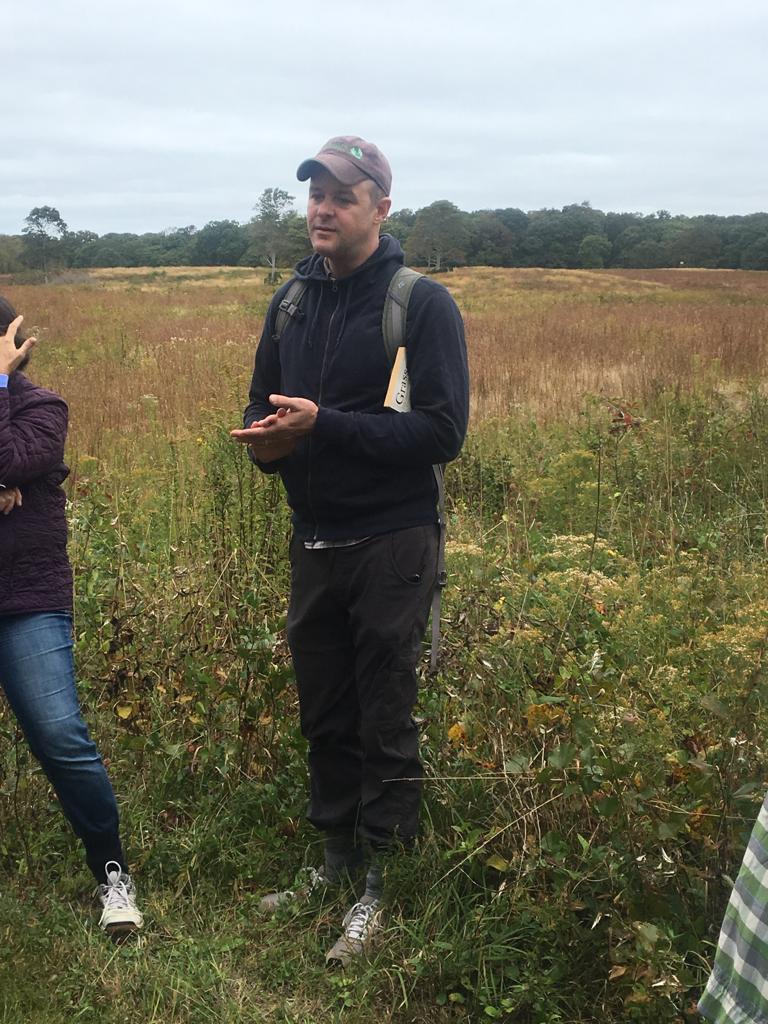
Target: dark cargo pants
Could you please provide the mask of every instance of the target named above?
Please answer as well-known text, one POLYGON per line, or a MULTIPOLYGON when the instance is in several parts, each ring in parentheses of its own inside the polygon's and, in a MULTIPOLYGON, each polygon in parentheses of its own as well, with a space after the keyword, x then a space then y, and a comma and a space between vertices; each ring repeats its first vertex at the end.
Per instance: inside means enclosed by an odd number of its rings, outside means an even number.
POLYGON ((375 537, 350 547, 307 550, 295 536, 291 544, 292 583, 287 630, 298 686, 302 732, 309 744, 310 794, 308 818, 319 830, 358 833, 378 848, 386 848, 395 838, 406 843, 417 834, 423 771, 418 754, 418 730, 411 713, 417 697, 416 669, 437 573, 438 527, 431 525, 405 529, 375 537))

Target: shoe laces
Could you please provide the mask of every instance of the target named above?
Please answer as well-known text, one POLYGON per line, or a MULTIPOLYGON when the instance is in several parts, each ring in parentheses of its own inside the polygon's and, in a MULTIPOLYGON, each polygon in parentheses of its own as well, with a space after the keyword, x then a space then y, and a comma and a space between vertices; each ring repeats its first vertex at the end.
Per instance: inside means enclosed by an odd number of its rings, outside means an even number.
POLYGON ((342 927, 343 927, 346 938, 363 942, 365 941, 374 918, 380 907, 379 901, 374 900, 366 903, 360 902, 353 905, 344 918, 342 927))
POLYGON ((135 902, 130 876, 123 874, 119 863, 111 861, 104 866, 108 883, 99 885, 100 896, 105 909, 133 909, 135 902))

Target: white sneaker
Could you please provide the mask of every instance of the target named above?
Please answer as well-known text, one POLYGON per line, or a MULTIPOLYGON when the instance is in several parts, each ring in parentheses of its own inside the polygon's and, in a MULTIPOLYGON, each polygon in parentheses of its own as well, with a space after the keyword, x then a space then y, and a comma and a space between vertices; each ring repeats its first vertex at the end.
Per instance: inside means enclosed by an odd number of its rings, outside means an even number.
POLYGON ((369 950, 383 930, 383 907, 381 901, 363 896, 361 901, 353 905, 344 918, 342 923, 343 933, 326 954, 326 964, 345 967, 353 960, 369 950))
POLYGON ((261 898, 258 905, 259 910, 263 913, 273 913, 281 907, 293 904, 298 905, 319 897, 321 901, 329 890, 336 890, 340 887, 328 878, 323 868, 308 867, 301 870, 298 883, 295 889, 268 893, 261 898))
POLYGON ((122 873, 120 864, 114 861, 110 861, 105 864, 106 884, 98 885, 97 894, 103 909, 98 925, 115 941, 121 941, 143 926, 143 917, 136 905, 135 889, 130 875, 122 873))

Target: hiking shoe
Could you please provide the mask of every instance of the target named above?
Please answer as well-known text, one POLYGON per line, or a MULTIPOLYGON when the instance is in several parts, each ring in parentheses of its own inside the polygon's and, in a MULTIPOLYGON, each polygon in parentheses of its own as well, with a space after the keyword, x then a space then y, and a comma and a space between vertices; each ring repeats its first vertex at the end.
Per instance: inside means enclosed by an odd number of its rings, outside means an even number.
POLYGON ((130 875, 122 872, 120 864, 114 861, 110 861, 105 864, 106 884, 102 884, 97 887, 97 894, 103 908, 98 925, 115 941, 122 941, 143 926, 143 917, 136 904, 136 897, 134 885, 130 875))
POLYGON ((383 906, 380 900, 364 896, 361 901, 353 905, 344 917, 342 925, 343 933, 326 954, 326 965, 346 967, 353 959, 369 951, 383 930, 383 906))
POLYGON ((300 881, 295 889, 269 893, 261 898, 258 905, 259 912, 272 913, 283 907, 306 903, 315 898, 323 899, 329 890, 336 890, 340 887, 326 875, 323 867, 316 869, 312 867, 306 867, 299 874, 300 881))

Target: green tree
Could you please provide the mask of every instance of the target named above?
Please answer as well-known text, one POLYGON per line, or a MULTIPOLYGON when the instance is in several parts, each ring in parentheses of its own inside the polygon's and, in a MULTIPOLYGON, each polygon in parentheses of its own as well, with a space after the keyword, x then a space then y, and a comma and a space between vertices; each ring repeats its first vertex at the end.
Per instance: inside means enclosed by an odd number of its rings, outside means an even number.
POLYGON ((621 213, 609 212, 605 214, 604 232, 609 241, 613 244, 627 229, 640 226, 642 230, 642 215, 634 213, 621 213))
POLYGON ((768 233, 767 233, 758 238, 744 249, 741 259, 741 265, 743 269, 762 270, 768 270, 768 233))
POLYGON ((614 250, 613 265, 642 268, 656 268, 664 265, 665 259, 664 250, 659 240, 659 228, 653 218, 639 218, 618 235, 614 242, 614 250))
POLYGON ((248 239, 246 229, 236 221, 230 220, 210 221, 196 234, 192 248, 192 258, 195 264, 203 266, 238 265, 248 246, 248 239))
MULTIPOLYGON (((159 265, 176 266, 187 266, 192 264, 192 252, 197 231, 194 224, 182 227, 175 227, 167 229, 157 236, 162 253, 159 265)), ((140 236, 148 241, 153 236, 140 236)))
POLYGON ((582 265, 580 247, 584 239, 588 236, 602 236, 604 232, 604 224, 605 216, 602 211, 593 209, 588 200, 578 204, 571 204, 563 207, 557 220, 559 237, 564 250, 564 266, 574 268, 582 265))
POLYGON ((90 248, 88 265, 102 267, 129 267, 161 265, 162 259, 159 253, 157 259, 152 260, 146 240, 150 237, 160 237, 147 235, 139 236, 129 233, 107 233, 94 242, 90 248))
POLYGON ((98 240, 98 234, 88 230, 82 230, 67 233, 62 241, 62 248, 65 254, 65 263, 71 267, 86 267, 92 265, 92 259, 95 252, 95 244, 98 240))
POLYGON ((289 211, 282 219, 281 223, 285 233, 285 249, 282 255, 286 265, 293 265, 297 263, 312 251, 307 228, 306 217, 296 211, 289 211))
POLYGON ((255 207, 256 213, 250 222, 249 233, 251 241, 243 260, 250 265, 264 263, 269 267, 268 280, 273 284, 279 281, 278 266, 286 263, 289 249, 288 236, 288 208, 295 198, 286 191, 278 188, 267 188, 262 193, 255 207))
POLYGON ((0 274, 7 274, 20 270, 23 264, 23 243, 21 237, 16 235, 0 235, 0 274))
POLYGON ((545 209, 528 212, 529 223, 521 248, 522 262, 525 266, 564 268, 575 262, 576 253, 570 254, 567 242, 563 235, 563 217, 559 209, 545 209))
POLYGON ((490 210, 479 210, 468 215, 469 241, 467 255, 469 263, 473 265, 498 266, 510 266, 512 261, 514 241, 512 233, 495 212, 490 210))
POLYGON ((382 232, 389 234, 398 240, 403 248, 407 247, 408 238, 413 227, 416 217, 416 213, 407 207, 397 211, 391 212, 387 220, 382 226, 382 232))
POLYGON ((583 238, 578 251, 579 261, 582 268, 603 268, 611 254, 612 248, 611 243, 605 235, 591 234, 583 238))
POLYGON ((518 208, 495 209, 493 213, 498 220, 507 230, 510 236, 510 248, 505 266, 520 266, 524 264, 524 256, 525 238, 529 225, 529 215, 518 208))
POLYGON ((667 261, 670 266, 681 265, 711 268, 717 266, 722 246, 720 232, 712 221, 720 218, 694 218, 669 222, 679 225, 673 235, 665 239, 667 261))
POLYGON ((440 200, 418 211, 413 228, 409 236, 407 249, 409 261, 424 264, 432 271, 439 272, 451 265, 466 263, 466 252, 469 242, 469 234, 466 215, 452 203, 446 200, 440 200))
POLYGON ((58 210, 50 206, 34 207, 25 219, 25 227, 21 230, 24 237, 25 260, 29 266, 42 270, 47 284, 49 268, 60 262, 65 253, 63 242, 66 237, 68 229, 58 210))

